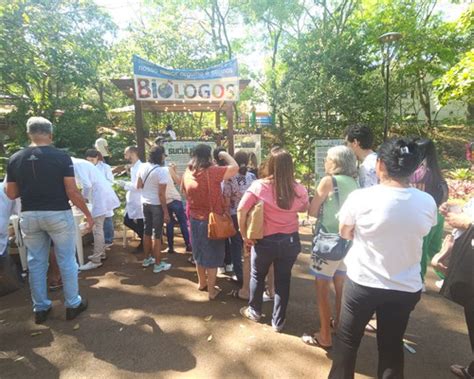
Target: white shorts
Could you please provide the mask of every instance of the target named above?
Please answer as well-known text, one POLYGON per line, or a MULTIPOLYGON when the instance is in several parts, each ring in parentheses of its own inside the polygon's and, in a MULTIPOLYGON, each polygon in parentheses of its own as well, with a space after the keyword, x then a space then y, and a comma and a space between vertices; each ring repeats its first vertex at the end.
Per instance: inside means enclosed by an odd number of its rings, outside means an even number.
POLYGON ((318 279, 329 280, 333 280, 334 276, 341 275, 346 275, 347 270, 343 260, 335 261, 322 259, 317 257, 311 260, 310 267, 310 272, 318 279))

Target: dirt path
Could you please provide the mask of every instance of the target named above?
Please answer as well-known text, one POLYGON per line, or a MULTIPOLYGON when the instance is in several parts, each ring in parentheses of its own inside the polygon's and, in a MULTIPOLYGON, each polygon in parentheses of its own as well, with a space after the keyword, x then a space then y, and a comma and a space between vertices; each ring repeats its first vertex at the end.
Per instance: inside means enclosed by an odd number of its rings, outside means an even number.
MULTIPOLYGON (((28 287, 0 299, 0 378, 60 378, 199 377, 326 378, 331 361, 324 351, 303 344, 299 338, 304 332, 313 331, 317 324, 313 278, 306 272, 309 255, 309 237, 306 233, 305 247, 294 268, 287 326, 283 334, 276 334, 271 329, 268 316, 265 324, 255 324, 241 318, 238 310, 245 304, 226 295, 234 286, 223 277, 219 282, 224 290, 218 301, 208 303, 206 294, 196 290, 196 276, 183 253, 167 257, 174 267, 171 271, 157 275, 141 267, 139 258, 119 246, 114 247, 103 267, 80 275, 81 294, 90 300, 90 309, 75 321, 66 322, 60 293, 53 293, 54 308, 49 320, 42 326, 35 325, 32 317, 28 287)), ((471 358, 466 328, 461 308, 446 301, 436 294, 434 275, 430 272, 427 291, 413 314, 407 333, 407 339, 415 343, 416 354, 406 353, 406 378, 450 378, 449 365, 453 363, 467 363, 471 358)), ((377 350, 374 336, 367 334, 358 354, 357 378, 375 377, 377 350)), ((271 304, 266 303, 265 313, 269 316, 271 304)), ((184 250, 178 245, 178 251, 184 250)))

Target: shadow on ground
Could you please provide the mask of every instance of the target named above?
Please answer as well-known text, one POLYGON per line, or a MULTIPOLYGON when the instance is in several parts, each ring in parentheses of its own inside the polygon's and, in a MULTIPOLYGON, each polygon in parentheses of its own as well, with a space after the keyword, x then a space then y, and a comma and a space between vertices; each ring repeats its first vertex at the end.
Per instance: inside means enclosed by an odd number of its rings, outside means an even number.
MULTIPOLYGON (((48 378, 91 377, 209 377, 216 378, 227 377, 326 378, 332 361, 325 351, 304 345, 300 340, 301 334, 317 330, 316 302, 313 279, 308 273, 309 235, 304 236, 304 249, 294 268, 287 326, 283 334, 274 333, 270 326, 271 303, 265 303, 264 312, 268 315, 263 324, 255 324, 241 318, 238 310, 246 303, 226 295, 234 286, 228 279, 218 279, 223 291, 217 302, 208 302, 206 294, 196 290, 196 275, 185 254, 176 254, 166 257, 173 267, 168 273, 154 274, 140 265, 142 257, 131 254, 132 248, 114 247, 103 267, 80 275, 81 294, 90 300, 89 310, 71 323, 66 321, 60 292, 52 294, 54 309, 46 325, 38 326, 33 323, 28 287, 0 299, 0 377, 11 378, 40 377, 48 378)), ((429 274, 429 293, 424 294, 411 319, 406 336, 416 350, 416 354, 406 353, 406 378, 449 378, 449 365, 455 362, 464 363, 470 359, 467 333, 461 309, 438 296, 433 285, 434 275, 429 274)), ((375 377, 377 361, 376 336, 367 334, 362 343, 358 357, 356 378, 375 377)))

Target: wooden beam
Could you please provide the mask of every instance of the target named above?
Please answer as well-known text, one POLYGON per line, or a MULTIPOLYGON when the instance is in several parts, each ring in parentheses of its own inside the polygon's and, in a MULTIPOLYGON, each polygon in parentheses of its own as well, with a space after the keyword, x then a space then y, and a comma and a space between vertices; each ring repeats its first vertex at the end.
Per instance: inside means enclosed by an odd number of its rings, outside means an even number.
POLYGON ((145 161, 145 142, 144 129, 143 118, 142 105, 140 101, 134 101, 135 113, 135 118, 136 136, 139 159, 143 162, 145 161))
POLYGON ((233 103, 227 103, 226 106, 227 130, 228 140, 228 150, 229 154, 233 155, 234 153, 234 121, 233 117, 234 113, 233 107, 233 103))

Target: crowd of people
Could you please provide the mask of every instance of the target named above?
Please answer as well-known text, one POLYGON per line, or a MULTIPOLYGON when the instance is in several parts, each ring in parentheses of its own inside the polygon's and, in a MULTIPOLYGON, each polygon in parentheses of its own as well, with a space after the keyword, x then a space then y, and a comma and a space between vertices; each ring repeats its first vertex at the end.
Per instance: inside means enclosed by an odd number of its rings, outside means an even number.
MULTIPOLYGON (((85 159, 72 157, 52 145, 52 124, 42 117, 31 117, 26 125, 31 145, 14 154, 9 160, 6 179, 1 189, 0 248, 6 252, 5 236, 10 213, 14 211, 14 201, 21 201, 20 225, 28 254, 29 281, 36 324, 45 322, 53 304, 48 298, 47 273, 51 254, 56 258, 65 301, 67 320, 73 319, 87 308, 87 301, 79 295, 78 272, 99 268, 113 240, 113 215, 120 202, 112 187, 113 182, 127 191, 124 224, 138 235, 141 241, 134 252, 144 254, 143 267, 151 267, 156 274, 172 269, 171 265, 162 259, 162 242, 165 229, 169 254, 174 253, 174 225, 179 224, 186 251, 193 254, 189 261, 195 264, 198 279, 197 290, 207 292, 210 301, 215 300, 221 293, 217 278, 219 269, 231 266, 237 287, 231 296, 249 302, 239 310, 243 317, 255 322, 262 320, 262 305, 265 300, 273 301, 272 327, 275 332, 282 332, 287 321, 286 312, 289 303, 292 268, 301 250, 298 214, 305 212, 317 219, 315 234, 336 235, 345 245, 344 254, 335 259, 323 254, 312 253, 308 270, 314 277, 320 324, 317 332, 303 334, 303 343, 334 352, 329 378, 353 378, 359 344, 366 330, 376 332, 379 355, 377 377, 382 378, 403 378, 403 338, 411 313, 420 299, 427 267, 433 260, 441 278, 445 278, 447 261, 443 260, 455 246, 456 240, 472 232, 474 203, 472 199, 463 210, 446 203, 449 192, 437 161, 435 146, 431 140, 416 138, 395 138, 385 141, 376 151, 372 150, 374 140, 372 130, 364 125, 353 125, 345 131, 345 145, 329 148, 325 162, 325 176, 320 180, 311 200, 306 188, 296 180, 292 155, 282 147, 273 147, 267 160, 258 166, 255 157, 241 150, 232 156, 220 148, 213 151, 209 145, 200 144, 193 150, 186 172, 180 173, 172 162, 167 162, 166 147, 162 140, 149 150, 146 163, 140 161, 137 147, 128 146, 123 157, 129 162, 130 180, 115 179, 107 162, 110 156, 106 140, 100 137, 94 149, 87 150, 85 159), (94 246, 88 262, 79 267, 75 257, 75 229, 71 204, 84 214, 86 228, 93 231, 94 246), (227 238, 214 238, 210 230, 214 215, 232 230, 227 238), (443 243, 444 221, 456 228, 448 242, 443 243), (331 310, 330 295, 331 282, 335 291, 335 309, 331 310)), ((467 288, 473 295, 464 304, 471 344, 474 351, 474 290, 467 288)), ((454 365, 451 371, 460 378, 473 378, 474 362, 467 367, 454 365)))

